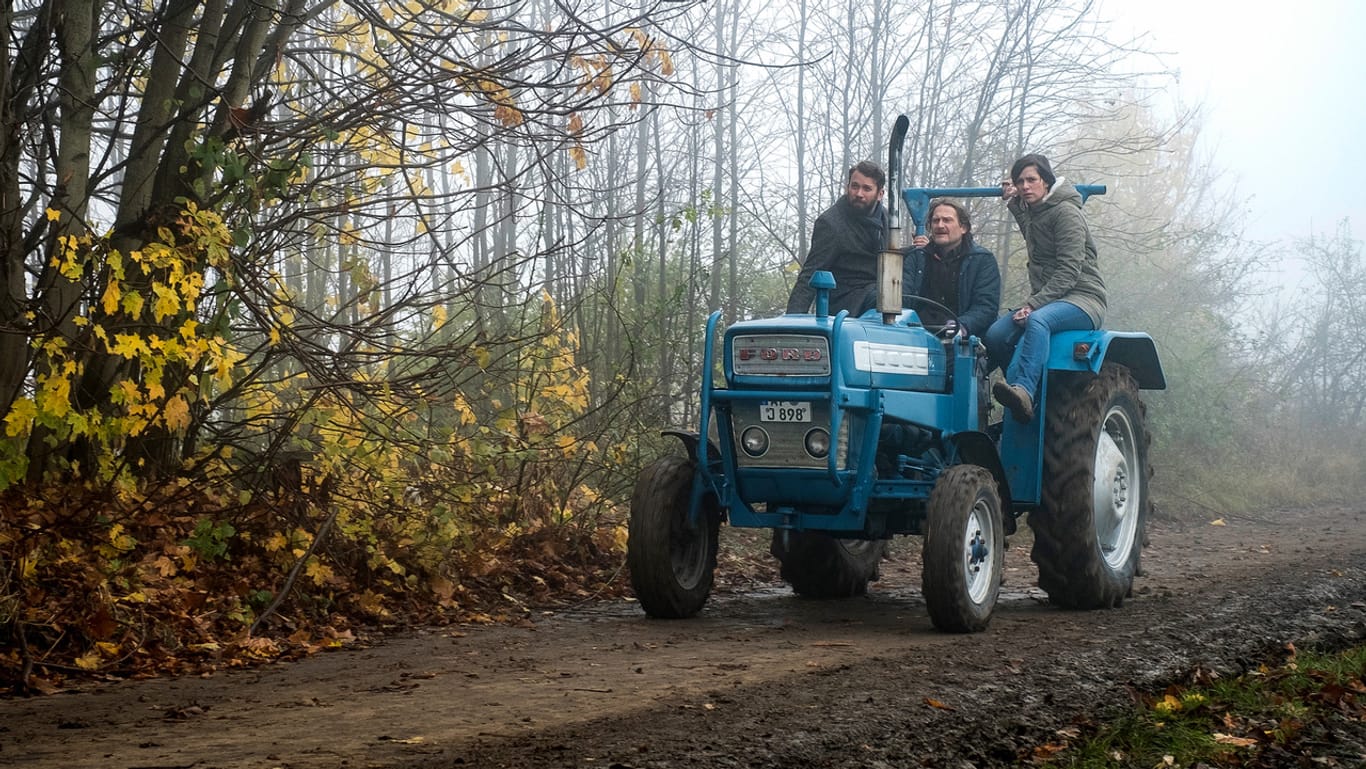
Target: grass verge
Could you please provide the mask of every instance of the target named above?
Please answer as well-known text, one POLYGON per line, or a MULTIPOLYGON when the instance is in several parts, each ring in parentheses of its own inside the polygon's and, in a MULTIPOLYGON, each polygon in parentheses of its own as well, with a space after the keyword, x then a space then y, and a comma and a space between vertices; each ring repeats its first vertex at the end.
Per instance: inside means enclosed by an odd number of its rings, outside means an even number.
POLYGON ((1033 766, 1078 769, 1157 767, 1267 769, 1274 767, 1366 767, 1366 645, 1329 653, 1302 653, 1288 645, 1282 658, 1236 678, 1220 678, 1207 672, 1196 672, 1192 684, 1175 686, 1155 695, 1144 695, 1132 710, 1104 724, 1080 723, 1058 731, 1056 741, 1036 746, 1027 761, 1033 766))

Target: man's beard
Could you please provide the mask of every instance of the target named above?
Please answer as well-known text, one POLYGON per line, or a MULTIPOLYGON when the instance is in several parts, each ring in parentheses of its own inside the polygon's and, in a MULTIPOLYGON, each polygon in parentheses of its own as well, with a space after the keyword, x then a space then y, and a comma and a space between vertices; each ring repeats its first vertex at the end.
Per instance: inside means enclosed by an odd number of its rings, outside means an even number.
POLYGON ((855 211, 862 214, 870 214, 874 209, 878 201, 874 199, 866 203, 861 203, 848 196, 847 199, 848 205, 855 211))

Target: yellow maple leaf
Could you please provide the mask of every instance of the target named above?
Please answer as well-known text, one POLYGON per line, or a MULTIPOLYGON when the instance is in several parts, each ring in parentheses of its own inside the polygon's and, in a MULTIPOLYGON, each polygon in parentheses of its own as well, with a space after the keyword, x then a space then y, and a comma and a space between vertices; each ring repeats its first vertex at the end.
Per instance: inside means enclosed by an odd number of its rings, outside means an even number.
POLYGON ((122 524, 116 524, 110 527, 109 536, 109 542, 116 550, 123 551, 128 551, 133 549, 137 544, 136 538, 126 533, 122 524))
POLYGON ((37 413, 36 403, 32 399, 24 397, 14 401, 4 419, 5 425, 5 432, 8 437, 15 437, 27 434, 30 430, 37 413))
POLYGON ((137 292, 129 292, 122 297, 122 303, 125 313, 132 318, 137 319, 141 316, 142 309, 144 305, 144 298, 137 292))
POLYGON ((334 577, 334 571, 327 565, 323 563, 316 558, 311 558, 305 572, 317 585, 322 585, 334 577))
POLYGON ((102 306, 106 314, 112 314, 116 312, 119 306, 121 295, 121 289, 119 281, 115 280, 110 280, 106 287, 101 300, 102 306))
POLYGON ((1171 694, 1166 694, 1161 702, 1157 702, 1154 706, 1154 710, 1161 715, 1169 715, 1182 709, 1182 704, 1180 700, 1171 694))
POLYGON ((453 406, 462 426, 474 424, 478 421, 469 403, 463 396, 458 394, 454 401, 453 406))
POLYGON ((45 213, 48 221, 51 221, 55 222, 60 220, 61 216, 61 211, 51 208, 47 208, 45 213))
POLYGON ((379 595, 367 589, 358 599, 358 603, 361 609, 372 616, 381 617, 389 616, 389 612, 385 606, 383 598, 379 595))
POLYGON ((70 396, 70 381, 62 376, 44 379, 36 397, 36 404, 40 412, 59 418, 65 417, 71 409, 70 396))
POLYGON ((165 407, 163 417, 166 426, 172 430, 183 430, 189 427, 191 421, 189 405, 183 396, 177 394, 168 400, 165 407))
POLYGON ((153 286, 153 292, 156 297, 153 310, 155 319, 161 321, 179 311, 181 306, 180 297, 176 290, 163 284, 158 283, 153 286))

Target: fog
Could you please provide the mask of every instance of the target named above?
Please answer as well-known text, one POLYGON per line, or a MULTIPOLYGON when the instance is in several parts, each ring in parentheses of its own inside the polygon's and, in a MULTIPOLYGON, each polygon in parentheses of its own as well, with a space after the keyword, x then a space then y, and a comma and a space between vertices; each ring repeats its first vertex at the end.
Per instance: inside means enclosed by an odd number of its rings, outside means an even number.
POLYGON ((1175 95, 1188 106, 1201 105, 1205 129, 1200 142, 1217 167, 1227 170, 1221 182, 1245 204, 1247 237, 1288 246, 1288 241, 1312 233, 1331 233, 1347 217, 1358 240, 1366 233, 1366 154, 1362 129, 1366 118, 1366 5, 1352 0, 1305 0, 1289 5, 1259 5, 1211 0, 1148 0, 1142 3, 1111 1, 1102 8, 1101 17, 1116 19, 1114 33, 1141 36, 1150 50, 1165 52, 1163 62, 1181 73, 1175 95))

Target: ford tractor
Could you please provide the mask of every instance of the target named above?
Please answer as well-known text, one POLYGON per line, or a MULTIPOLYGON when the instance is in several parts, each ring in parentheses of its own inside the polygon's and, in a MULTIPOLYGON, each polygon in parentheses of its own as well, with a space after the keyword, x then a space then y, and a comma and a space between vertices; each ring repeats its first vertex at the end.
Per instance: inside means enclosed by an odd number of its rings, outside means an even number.
MULTIPOLYGON (((653 618, 686 618, 702 610, 713 587, 720 526, 768 528, 783 577, 801 597, 830 598, 860 595, 875 578, 888 541, 895 535, 923 536, 922 592, 933 626, 945 632, 978 632, 988 627, 1001 588, 1005 542, 1027 513, 1041 588, 1057 606, 1080 609, 1115 608, 1129 595, 1139 567, 1149 503, 1149 436, 1139 390, 1166 387, 1154 342, 1147 334, 1103 329, 1054 334, 1032 422, 987 422, 985 350, 976 337, 942 336, 902 303, 900 207, 891 195, 887 249, 879 256, 877 306, 859 317, 829 312, 830 272, 818 272, 810 282, 817 294, 814 312, 737 322, 721 330, 719 311, 707 320, 700 387, 700 420, 695 430, 665 430, 679 440, 680 453, 650 463, 638 476, 631 502, 627 561, 638 604, 653 618), (724 376, 717 382, 717 354, 724 376)), ((1000 196, 996 187, 900 189, 900 198, 920 234, 931 198, 1000 196)), ((889 188, 895 190, 907 118, 896 122, 889 150, 889 188)), ((1105 192, 1101 186, 1084 186, 1083 197, 1105 192)))

